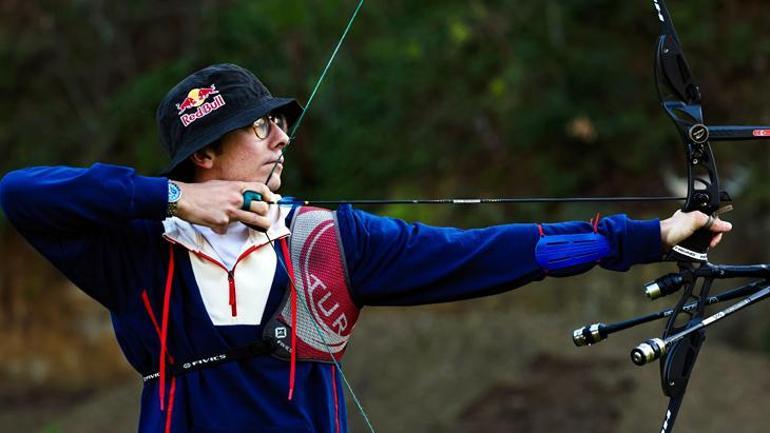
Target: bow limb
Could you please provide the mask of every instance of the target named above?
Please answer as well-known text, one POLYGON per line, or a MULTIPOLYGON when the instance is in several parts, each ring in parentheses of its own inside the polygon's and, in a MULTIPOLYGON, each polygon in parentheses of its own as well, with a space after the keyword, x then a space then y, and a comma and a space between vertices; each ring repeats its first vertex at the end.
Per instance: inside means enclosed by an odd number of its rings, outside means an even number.
MULTIPOLYGON (((657 47, 655 67, 655 77, 658 94, 662 106, 673 122, 685 147, 688 187, 687 198, 681 210, 687 212, 697 210, 713 216, 719 209, 723 201, 730 201, 729 195, 720 191, 719 180, 715 161, 709 141, 709 129, 704 125, 700 90, 693 77, 679 41, 679 38, 664 0, 653 0, 662 28, 657 47)), ((697 271, 707 260, 707 254, 712 234, 707 228, 701 228, 689 238, 673 247, 668 259, 677 261, 684 279, 682 295, 666 325, 662 339, 694 327, 703 320, 707 301, 713 278, 704 278, 699 290, 697 271), (689 304, 695 304, 695 308, 688 311, 683 308, 689 304)), ((660 361, 661 385, 663 391, 670 399, 661 432, 668 433, 672 430, 700 349, 705 339, 705 330, 699 330, 674 343, 660 361)))

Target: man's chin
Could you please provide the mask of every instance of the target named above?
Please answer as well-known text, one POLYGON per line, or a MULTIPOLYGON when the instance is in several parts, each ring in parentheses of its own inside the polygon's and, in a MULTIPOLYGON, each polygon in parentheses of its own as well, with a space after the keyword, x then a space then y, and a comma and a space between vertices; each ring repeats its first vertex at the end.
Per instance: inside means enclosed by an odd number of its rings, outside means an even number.
MULTIPOLYGON (((266 175, 260 175, 256 176, 245 176, 231 177, 222 180, 236 181, 254 183, 265 183, 266 179, 266 175)), ((268 188, 272 191, 276 191, 280 188, 281 184, 280 174, 274 173, 270 178, 267 183, 268 188)))
POLYGON ((279 190, 281 186, 281 180, 278 176, 277 178, 275 175, 268 181, 267 185, 270 190, 270 191, 275 192, 279 190))

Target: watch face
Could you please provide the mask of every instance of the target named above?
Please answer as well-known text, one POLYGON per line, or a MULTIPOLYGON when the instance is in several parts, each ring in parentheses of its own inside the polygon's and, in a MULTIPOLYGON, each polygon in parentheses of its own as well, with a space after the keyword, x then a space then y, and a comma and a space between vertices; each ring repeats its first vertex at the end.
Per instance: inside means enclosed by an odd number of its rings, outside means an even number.
POLYGON ((178 201, 181 197, 181 191, 179 187, 175 184, 169 181, 168 186, 168 202, 173 203, 178 201))

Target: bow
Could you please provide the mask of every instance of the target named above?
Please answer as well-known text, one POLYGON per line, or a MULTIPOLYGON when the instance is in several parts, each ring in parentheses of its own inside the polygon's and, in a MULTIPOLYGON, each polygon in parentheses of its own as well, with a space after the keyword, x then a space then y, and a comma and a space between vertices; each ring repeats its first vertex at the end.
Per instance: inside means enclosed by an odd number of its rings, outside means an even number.
MULTIPOLYGON (((574 330, 573 339, 577 346, 594 344, 606 338, 609 334, 660 318, 668 318, 662 337, 645 341, 632 350, 631 357, 634 363, 641 366, 659 359, 662 391, 670 399, 660 433, 671 433, 699 352, 705 339, 705 327, 745 307, 770 296, 770 265, 717 265, 709 263, 707 254, 712 234, 706 226, 672 249, 665 259, 677 262, 679 272, 663 276, 645 286, 645 292, 652 300, 682 290, 681 297, 674 308, 627 321, 607 325, 600 323, 574 330), (714 297, 708 296, 714 279, 748 277, 761 279, 714 297), (706 305, 743 297, 742 301, 706 318, 706 305)), ((672 120, 685 147, 688 191, 682 210, 686 212, 698 210, 708 215, 710 223, 717 216, 732 209, 730 195, 720 189, 719 179, 710 141, 730 141, 768 138, 770 127, 730 126, 708 126, 704 123, 701 102, 701 92, 692 75, 664 0, 652 0, 662 28, 655 55, 655 79, 658 96, 664 110, 672 120)))
MULTIPOLYGON (((639 366, 660 359, 662 392, 670 398, 661 433, 671 432, 698 354, 705 338, 705 327, 745 307, 770 296, 770 266, 765 264, 734 266, 710 264, 707 255, 712 233, 704 227, 674 248, 666 259, 677 263, 679 272, 666 275, 646 285, 648 297, 656 298, 682 290, 682 295, 674 308, 627 321, 610 324, 599 323, 578 329, 573 334, 574 343, 579 346, 597 343, 612 333, 657 319, 669 318, 662 337, 645 341, 632 351, 631 358, 639 366), (761 278, 748 284, 715 296, 709 294, 714 280, 738 277, 761 278), (741 301, 709 317, 705 316, 705 306, 742 297, 741 301)), ((374 204, 391 203, 414 204, 475 204, 490 203, 684 200, 683 211, 700 211, 713 218, 730 209, 731 197, 721 189, 710 141, 724 141, 770 139, 770 127, 730 126, 707 126, 703 119, 700 89, 694 81, 664 0, 652 0, 662 26, 655 57, 655 80, 659 99, 666 113, 672 120, 685 147, 688 189, 686 197, 606 197, 404 200, 336 200, 314 201, 281 200, 280 204, 374 204)), ((289 133, 291 143, 321 84, 364 2, 359 0, 326 65, 316 83, 303 111, 289 133)), ((370 431, 375 432, 363 408, 344 375, 341 368, 329 349, 330 356, 342 377, 370 431)), ((265 182, 267 184, 287 148, 287 144, 273 166, 265 182)), ((278 263, 288 275, 287 266, 279 256, 278 263)), ((324 335, 316 328, 322 342, 324 335)))

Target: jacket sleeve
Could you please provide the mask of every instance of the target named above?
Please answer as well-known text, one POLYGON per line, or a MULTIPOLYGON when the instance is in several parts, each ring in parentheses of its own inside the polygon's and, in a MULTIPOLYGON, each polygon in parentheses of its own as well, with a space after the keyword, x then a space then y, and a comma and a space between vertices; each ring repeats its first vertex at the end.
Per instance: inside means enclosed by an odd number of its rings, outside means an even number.
POLYGON ((165 216, 167 201, 167 179, 138 176, 131 168, 96 163, 89 168, 53 167, 35 167, 14 171, 5 175, 0 182, 0 205, 11 223, 37 250, 57 267, 66 277, 92 297, 110 309, 118 309, 130 290, 135 287, 136 269, 142 251, 147 249, 153 237, 158 241, 160 222, 165 216))
MULTIPOLYGON (((396 219, 376 216, 344 206, 338 210, 339 229, 351 283, 352 296, 359 305, 413 305, 451 301, 480 297, 503 292, 546 277, 546 273, 538 264, 535 257, 535 247, 541 235, 536 224, 510 224, 467 230, 445 227, 435 227, 417 223, 412 224, 396 219)), ((624 214, 603 218, 598 225, 598 232, 608 239, 611 252, 598 263, 604 268, 624 272, 635 264, 656 262, 661 256, 659 220, 640 221, 630 220, 624 214)), ((541 225, 545 235, 580 233, 592 232, 594 228, 589 222, 567 222, 541 225)), ((580 274, 596 265, 590 262, 547 274, 559 277, 580 274)))

